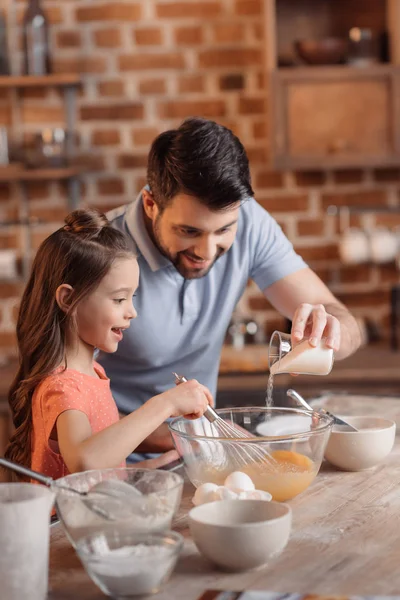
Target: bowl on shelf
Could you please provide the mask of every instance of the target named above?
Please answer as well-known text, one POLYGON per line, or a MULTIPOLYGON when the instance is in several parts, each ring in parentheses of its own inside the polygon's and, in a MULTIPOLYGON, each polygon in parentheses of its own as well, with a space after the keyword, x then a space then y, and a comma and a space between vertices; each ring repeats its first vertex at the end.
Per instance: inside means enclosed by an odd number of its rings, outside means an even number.
POLYGON ((264 565, 284 549, 288 541, 291 529, 292 517, 291 509, 288 505, 272 501, 252 500, 241 501, 233 500, 226 500, 201 505, 194 508, 189 512, 189 526, 193 540, 201 553, 212 562, 225 569, 239 571, 257 568, 264 565))
POLYGON ((294 42, 294 47, 297 54, 304 62, 310 65, 330 65, 343 63, 345 61, 348 49, 348 43, 346 39, 332 37, 327 38, 317 39, 302 39, 294 42))
POLYGON ((78 539, 75 548, 80 559, 85 569, 93 581, 105 594, 114 598, 128 598, 138 595, 156 594, 172 573, 183 546, 183 537, 178 533, 171 531, 150 534, 128 529, 122 524, 106 531, 101 531, 78 539))
POLYGON ((344 419, 350 424, 360 430, 358 431, 344 431, 334 427, 330 436, 325 452, 325 458, 332 464, 340 469, 348 471, 359 471, 371 468, 383 461, 392 449, 394 444, 396 431, 396 425, 394 421, 378 417, 370 416, 354 417, 356 416, 345 416, 344 419))
POLYGON ((241 407, 237 408, 217 410, 218 415, 226 421, 242 428, 251 435, 250 439, 236 438, 228 438, 204 417, 193 421, 178 417, 170 422, 169 427, 177 450, 182 458, 187 475, 196 488, 207 481, 221 486, 230 472, 239 471, 247 473, 251 478, 256 488, 270 493, 275 501, 287 501, 307 489, 318 473, 334 420, 327 415, 301 409, 270 407, 241 407))
POLYGON ((133 497, 129 503, 129 495, 124 496, 121 503, 121 512, 116 511, 111 520, 102 516, 95 512, 74 493, 58 488, 56 498, 56 507, 57 513, 68 537, 73 546, 84 536, 101 531, 105 533, 116 526, 121 525, 133 531, 150 533, 155 532, 165 531, 171 528, 172 519, 179 507, 183 486, 183 478, 176 473, 162 470, 144 469, 126 467, 100 470, 91 470, 72 474, 59 479, 56 482, 80 491, 87 491, 100 482, 123 481, 137 490, 138 494, 133 490, 133 497))

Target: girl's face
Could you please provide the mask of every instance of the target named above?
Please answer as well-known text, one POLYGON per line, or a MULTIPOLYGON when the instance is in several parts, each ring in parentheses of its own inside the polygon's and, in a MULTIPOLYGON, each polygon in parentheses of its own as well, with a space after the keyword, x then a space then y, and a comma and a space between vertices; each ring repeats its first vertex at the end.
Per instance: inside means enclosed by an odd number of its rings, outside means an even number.
POLYGON ((123 336, 123 331, 130 326, 130 321, 137 316, 133 303, 133 296, 138 286, 139 278, 139 268, 136 259, 128 257, 115 260, 108 273, 101 281, 95 291, 79 303, 76 309, 76 321, 78 338, 87 345, 109 353, 115 352, 123 336))

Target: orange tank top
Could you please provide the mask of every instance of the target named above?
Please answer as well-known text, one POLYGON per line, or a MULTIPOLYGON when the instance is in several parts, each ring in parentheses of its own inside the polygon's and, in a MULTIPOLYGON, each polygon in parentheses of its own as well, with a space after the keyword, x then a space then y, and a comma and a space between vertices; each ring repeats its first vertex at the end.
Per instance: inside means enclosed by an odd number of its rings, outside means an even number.
MULTIPOLYGON (((40 383, 33 394, 32 403, 32 417, 33 423, 31 468, 55 479, 68 475, 69 471, 59 451, 57 442, 50 439, 51 433, 60 414, 67 410, 78 410, 86 414, 89 420, 93 435, 119 420, 118 410, 110 390, 110 381, 107 377, 104 370, 97 362, 93 364, 98 377, 91 376, 71 369, 60 367, 40 383)), ((124 462, 118 466, 126 466, 124 462)))

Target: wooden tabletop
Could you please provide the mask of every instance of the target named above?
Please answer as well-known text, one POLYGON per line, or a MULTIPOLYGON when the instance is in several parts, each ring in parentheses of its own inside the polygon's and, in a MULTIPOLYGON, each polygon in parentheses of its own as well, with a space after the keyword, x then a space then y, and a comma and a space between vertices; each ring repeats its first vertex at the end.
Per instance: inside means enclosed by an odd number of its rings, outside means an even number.
MULTIPOLYGON (((264 590, 331 595, 394 595, 400 592, 400 462, 400 443, 397 438, 394 450, 382 465, 372 470, 355 473, 341 472, 324 463, 316 480, 308 490, 290 502, 293 512, 293 529, 288 545, 281 555, 261 570, 239 574, 225 573, 214 567, 199 554, 189 535, 187 527, 187 513, 191 506, 192 484, 186 483, 181 508, 173 526, 185 536, 184 551, 170 580, 157 596, 157 600, 197 600, 205 589, 248 590, 264 590)), ((84 600, 105 598, 89 579, 59 525, 52 526, 50 566, 50 599, 66 600, 78 598, 84 600)), ((344 414, 386 414, 400 425, 400 398, 386 398, 382 399, 357 397, 345 398, 341 396, 324 401, 327 406, 344 414), (349 410, 343 410, 344 402, 349 410)))

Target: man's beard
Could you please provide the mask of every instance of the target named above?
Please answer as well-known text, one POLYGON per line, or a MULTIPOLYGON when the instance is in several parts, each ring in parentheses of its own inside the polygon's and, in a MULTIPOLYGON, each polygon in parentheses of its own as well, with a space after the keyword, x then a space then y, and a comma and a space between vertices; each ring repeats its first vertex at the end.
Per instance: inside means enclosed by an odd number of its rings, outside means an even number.
POLYGON ((153 225, 153 240, 159 252, 169 259, 181 276, 186 279, 194 279, 201 278, 207 275, 218 259, 224 254, 224 250, 222 248, 218 248, 218 250, 210 265, 206 268, 187 268, 183 263, 182 256, 185 255, 192 259, 198 259, 202 257, 194 256, 186 251, 179 252, 174 256, 167 250, 163 244, 160 232, 159 221, 159 217, 157 217, 153 225))

